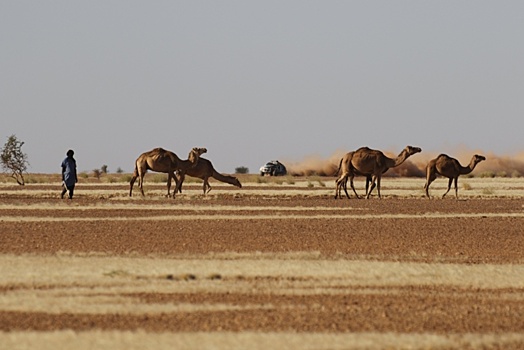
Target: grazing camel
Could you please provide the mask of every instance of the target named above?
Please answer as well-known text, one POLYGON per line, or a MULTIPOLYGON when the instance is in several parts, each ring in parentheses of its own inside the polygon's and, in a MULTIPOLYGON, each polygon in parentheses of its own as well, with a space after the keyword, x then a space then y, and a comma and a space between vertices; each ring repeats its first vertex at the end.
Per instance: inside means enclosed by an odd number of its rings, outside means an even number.
MULTIPOLYGON (((185 175, 202 179, 203 181, 203 191, 204 195, 210 191, 211 187, 208 180, 211 177, 219 181, 233 185, 237 187, 241 188, 242 186, 238 179, 235 177, 218 173, 214 168, 211 162, 207 159, 203 158, 199 158, 196 166, 192 168, 186 169, 185 175)), ((182 185, 184 181, 185 177, 182 173, 177 172, 178 181, 177 186, 178 192, 182 193, 182 185)))
MULTIPOLYGON (((355 169, 351 165, 351 161, 354 153, 354 151, 345 154, 343 158, 340 160, 338 169, 335 175, 341 172, 341 176, 335 181, 336 185, 335 199, 341 198, 341 190, 343 189, 345 193, 348 200, 350 197, 347 191, 347 185, 348 179, 351 179, 350 184, 353 191, 358 199, 362 198, 357 194, 354 186, 353 179, 356 174, 357 176, 355 169)), ((366 179, 366 194, 371 180, 371 176, 367 174, 366 179)))
MULTIPOLYGON (((200 155, 207 152, 207 148, 193 148, 190 152, 187 160, 182 160, 174 153, 160 148, 156 148, 140 155, 135 162, 135 168, 133 176, 130 182, 130 190, 129 195, 132 196, 133 185, 138 177, 139 181, 139 185, 142 195, 144 195, 143 186, 143 180, 147 170, 164 173, 168 173, 168 181, 167 185, 168 191, 167 196, 171 195, 170 194, 171 178, 174 178, 176 183, 175 171, 179 171, 184 174, 189 169, 196 166, 200 155)), ((172 195, 175 196, 176 190, 172 195)))
POLYGON ((459 175, 467 174, 471 173, 479 162, 486 160, 484 156, 474 154, 468 166, 464 167, 459 163, 457 159, 452 158, 445 154, 440 154, 438 157, 430 161, 426 168, 426 182, 424 186, 427 198, 430 198, 429 189, 430 184, 436 179, 437 175, 441 175, 449 179, 447 191, 443 194, 442 199, 449 192, 453 181, 455 190, 456 197, 458 200, 458 189, 457 184, 459 175))
POLYGON ((406 146, 398 156, 394 159, 385 156, 383 152, 365 147, 360 148, 354 152, 350 162, 352 168, 354 169, 353 174, 350 174, 350 182, 355 175, 372 176, 371 186, 365 195, 367 199, 376 185, 378 196, 381 199, 380 188, 382 174, 390 168, 396 167, 400 165, 409 157, 417 153, 421 152, 421 148, 418 147, 406 146))

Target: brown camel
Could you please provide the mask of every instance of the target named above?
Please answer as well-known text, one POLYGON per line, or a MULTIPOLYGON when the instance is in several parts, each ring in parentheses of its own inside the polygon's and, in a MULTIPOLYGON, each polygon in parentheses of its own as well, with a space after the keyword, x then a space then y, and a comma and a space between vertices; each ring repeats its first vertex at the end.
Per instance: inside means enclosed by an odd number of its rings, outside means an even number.
POLYGON ((396 167, 400 165, 409 157, 414 154, 421 152, 421 148, 418 147, 406 146, 398 156, 394 159, 385 156, 383 152, 365 147, 360 148, 354 152, 350 163, 352 168, 354 169, 353 174, 350 174, 350 182, 355 175, 371 176, 372 178, 370 187, 366 194, 367 199, 376 185, 378 196, 381 199, 380 188, 382 174, 390 168, 396 167))
MULTIPOLYGON (((208 180, 211 177, 219 181, 233 185, 237 187, 241 188, 242 186, 238 179, 232 176, 222 174, 217 172, 210 161, 204 158, 199 158, 196 166, 192 168, 187 169, 185 175, 202 179, 203 181, 203 191, 204 195, 210 191, 211 187, 208 180)), ((182 173, 177 172, 178 180, 177 188, 180 193, 182 192, 182 185, 184 181, 185 177, 182 173)))
MULTIPOLYGON (((335 181, 336 187, 335 199, 341 198, 341 190, 343 189, 345 193, 348 200, 350 197, 347 191, 347 185, 348 179, 351 179, 350 184, 353 191, 358 199, 362 198, 357 194, 354 186, 353 179, 356 174, 356 170, 351 166, 351 161, 354 153, 354 151, 345 154, 343 158, 340 160, 338 169, 335 175, 341 172, 341 176, 335 181)), ((366 194, 371 180, 371 176, 367 174, 366 179, 366 194)))
POLYGON ((441 175, 449 179, 447 191, 443 194, 442 199, 449 192, 453 181, 455 190, 456 197, 458 200, 458 191, 457 182, 460 175, 471 173, 479 162, 486 160, 484 156, 474 154, 468 166, 464 167, 459 163, 457 159, 452 158, 445 154, 441 154, 437 157, 429 162, 426 168, 426 182, 424 186, 427 198, 430 198, 429 189, 430 184, 436 179, 437 175, 441 175))
MULTIPOLYGON (((130 190, 129 195, 132 196, 132 190, 136 179, 139 178, 139 185, 142 195, 144 195, 143 186, 143 180, 147 170, 164 173, 168 173, 168 181, 167 185, 168 191, 167 197, 170 195, 171 178, 174 178, 176 183, 175 171, 179 171, 184 174, 189 169, 196 166, 200 155, 207 152, 206 148, 193 148, 190 152, 187 160, 182 160, 174 153, 160 148, 156 148, 140 155, 135 162, 135 168, 133 176, 130 182, 130 190)), ((172 195, 175 196, 176 190, 172 195)))

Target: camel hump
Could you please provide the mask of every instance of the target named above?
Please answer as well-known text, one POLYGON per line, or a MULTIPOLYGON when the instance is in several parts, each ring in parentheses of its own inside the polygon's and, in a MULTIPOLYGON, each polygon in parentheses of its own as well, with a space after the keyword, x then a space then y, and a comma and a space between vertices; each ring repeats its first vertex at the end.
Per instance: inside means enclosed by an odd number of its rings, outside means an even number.
POLYGON ((158 160, 166 157, 169 153, 168 151, 162 148, 156 148, 152 150, 151 150, 148 155, 153 161, 158 161, 158 160))
POLYGON ((161 148, 155 148, 145 153, 146 154, 152 156, 150 155, 165 154, 167 151, 165 149, 161 148))
POLYGON ((365 151, 372 151, 372 149, 368 148, 370 147, 365 146, 363 147, 362 147, 356 150, 355 152, 359 152, 360 150, 360 152, 365 151))

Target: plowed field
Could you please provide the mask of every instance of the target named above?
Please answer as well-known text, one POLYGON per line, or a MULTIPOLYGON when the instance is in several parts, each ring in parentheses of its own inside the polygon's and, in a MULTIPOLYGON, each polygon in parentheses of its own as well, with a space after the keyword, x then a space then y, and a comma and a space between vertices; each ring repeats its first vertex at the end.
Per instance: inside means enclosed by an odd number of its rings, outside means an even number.
MULTIPOLYGON (((458 201, 452 190, 445 199, 423 197, 423 179, 383 179, 381 199, 334 199, 333 178, 252 181, 241 178, 243 189, 213 182, 211 193, 203 197, 200 183, 187 184, 177 199, 164 197, 165 184, 145 183, 146 197, 140 196, 138 189, 129 199, 127 183, 79 183, 74 200, 59 200, 60 185, 53 183, 18 186, 0 183, 0 349, 56 349, 67 344, 67 348, 168 349, 220 348, 227 349, 429 349, 524 349, 524 179, 461 179, 458 201)), ((433 196, 444 194, 447 181, 439 179, 430 187, 433 196)))

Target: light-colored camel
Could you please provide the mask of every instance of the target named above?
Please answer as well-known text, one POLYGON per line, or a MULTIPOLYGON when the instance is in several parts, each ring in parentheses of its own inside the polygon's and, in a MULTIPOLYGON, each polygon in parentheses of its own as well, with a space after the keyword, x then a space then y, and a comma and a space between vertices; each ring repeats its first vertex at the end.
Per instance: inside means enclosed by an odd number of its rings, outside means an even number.
MULTIPOLYGON (((196 166, 200 155, 207 152, 207 148, 193 148, 190 152, 187 160, 182 160, 174 153, 161 148, 156 148, 152 150, 141 154, 135 162, 135 167, 133 176, 130 182, 130 190, 129 195, 132 196, 133 185, 138 177, 139 181, 139 187, 142 194, 144 196, 143 185, 143 180, 145 175, 148 170, 168 174, 168 181, 167 186, 168 192, 167 196, 170 196, 171 177, 175 179, 175 184, 177 181, 174 171, 179 171, 184 174, 189 169, 196 166)), ((173 194, 173 198, 176 194, 176 190, 173 194)))
MULTIPOLYGON (((356 174, 357 176, 355 169, 351 165, 351 161, 354 153, 354 151, 345 154, 341 160, 340 160, 338 169, 335 175, 341 172, 341 176, 335 181, 336 185, 335 199, 341 198, 341 190, 343 189, 345 193, 348 200, 350 197, 347 191, 347 185, 348 179, 351 179, 350 184, 353 191, 358 199, 362 198, 357 194, 354 186, 353 179, 356 174)), ((371 180, 371 176, 367 174, 366 179, 366 194, 371 180)))
POLYGON ((484 156, 474 154, 468 166, 464 167, 459 163, 457 159, 450 157, 445 154, 440 154, 438 157, 430 161, 426 167, 426 182, 424 186, 427 198, 430 198, 429 189, 430 184, 436 179, 437 175, 441 175, 449 179, 447 191, 443 194, 442 198, 444 198, 451 188, 452 182, 454 182, 454 185, 456 197, 458 200, 458 176, 471 173, 479 162, 486 160, 484 156))
MULTIPOLYGON (((185 175, 202 179, 203 181, 203 191, 204 195, 210 191, 211 187, 208 180, 210 177, 222 182, 230 184, 235 186, 241 188, 242 186, 239 180, 235 177, 218 173, 214 168, 210 160, 204 158, 200 158, 197 163, 195 167, 187 169, 185 175)), ((178 172, 177 173, 178 181, 177 188, 180 193, 182 192, 182 185, 185 179, 185 176, 178 172)))
POLYGON ((367 199, 376 185, 377 189, 378 197, 381 198, 380 187, 382 174, 391 168, 401 165, 406 159, 415 154, 421 152, 421 147, 406 146, 397 157, 393 159, 386 156, 381 151, 375 150, 365 147, 360 148, 354 152, 350 162, 351 166, 354 170, 350 177, 350 182, 355 175, 372 176, 371 185, 366 194, 367 199))

